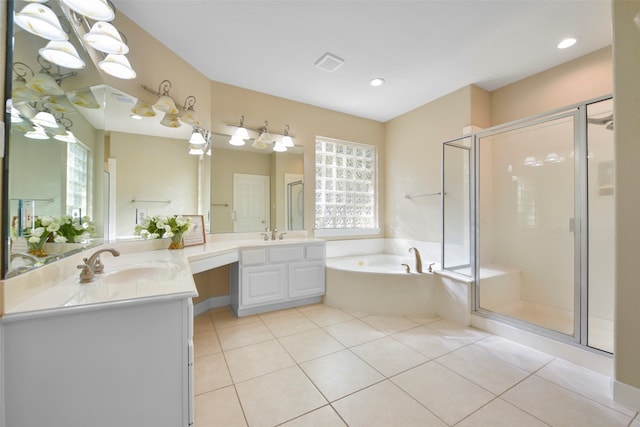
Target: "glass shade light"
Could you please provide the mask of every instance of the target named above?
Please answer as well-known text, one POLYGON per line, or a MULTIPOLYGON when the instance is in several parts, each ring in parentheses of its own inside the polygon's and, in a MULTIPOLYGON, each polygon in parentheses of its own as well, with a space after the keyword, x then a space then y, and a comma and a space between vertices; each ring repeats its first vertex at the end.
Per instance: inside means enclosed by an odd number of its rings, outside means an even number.
POLYGON ((115 17, 115 13, 105 0, 61 0, 61 2, 74 11, 95 21, 112 21, 115 17))
POLYGON ((23 122, 24 120, 20 115, 19 111, 15 108, 16 107, 11 106, 11 123, 14 124, 23 122))
POLYGON ((84 34, 83 38, 89 46, 99 51, 109 54, 117 54, 122 55, 129 52, 129 48, 123 41, 117 29, 113 25, 106 22, 95 22, 88 33, 84 34))
POLYGON ((31 89, 27 85, 25 80, 18 78, 20 79, 13 80, 12 85, 12 97, 14 101, 36 101, 41 98, 31 89))
POLYGON ((181 126, 178 116, 176 114, 166 113, 163 118, 160 122, 161 125, 172 128, 177 128, 181 126))
POLYGON ((70 101, 75 105, 80 106, 85 108, 96 109, 100 108, 100 106, 92 92, 88 87, 79 91, 70 92, 68 96, 70 101))
POLYGON ((270 135, 266 132, 262 132, 258 138, 256 139, 252 145, 253 148, 260 149, 265 149, 267 148, 266 143, 270 135))
POLYGON ((190 148, 188 154, 193 155, 200 155, 204 154, 203 146, 190 145, 190 148))
POLYGON ((238 146, 244 146, 245 144, 245 140, 240 138, 236 138, 235 135, 229 140, 229 144, 231 145, 238 146))
POLYGON ((32 139, 45 140, 49 139, 49 137, 45 132, 44 128, 43 128, 39 126, 34 126, 34 130, 25 133, 25 137, 32 139))
POLYGON ((201 123, 196 113, 193 109, 187 109, 180 119, 183 123, 194 126, 199 126, 201 123))
POLYGON ((70 143, 76 143, 77 141, 76 137, 73 134, 70 130, 66 130, 63 134, 59 135, 55 135, 54 138, 55 139, 59 141, 70 143))
POLYGON ((206 141, 200 132, 196 131, 194 131, 191 136, 189 140, 189 143, 193 145, 202 145, 206 144, 206 141))
POLYGON ((232 138, 236 139, 245 140, 250 138, 247 129, 242 126, 241 126, 236 129, 236 130, 233 135, 232 138))
POLYGON ((51 75, 44 71, 42 71, 34 75, 34 77, 25 85, 29 88, 41 96, 48 95, 64 95, 64 91, 60 87, 56 81, 51 75))
POLYGON ((153 106, 156 109, 162 112, 176 115, 179 111, 176 106, 172 98, 168 95, 161 95, 158 100, 153 106))
POLYGON ((83 69, 86 65, 83 59, 81 59, 75 47, 68 41, 50 41, 47 45, 39 50, 41 56, 48 61, 59 66, 71 69, 83 69))
POLYGON ((285 152, 287 151, 287 147, 281 142, 275 142, 273 147, 273 151, 276 152, 285 152))
POLYGON ((50 40, 57 40, 59 41, 68 40, 68 36, 64 31, 55 13, 47 6, 37 3, 30 3, 23 8, 20 12, 14 15, 14 22, 26 31, 37 36, 50 40))
POLYGON ((105 59, 99 62, 98 65, 101 70, 110 75, 117 78, 130 80, 135 78, 137 74, 136 73, 131 66, 128 60, 124 55, 114 54, 108 54, 105 59))
POLYGON ((32 120, 33 123, 39 126, 50 128, 58 128, 58 124, 54 117, 51 113, 44 111, 40 111, 42 112, 38 112, 32 120))
POLYGON ((66 96, 62 95, 52 96, 43 104, 46 109, 52 112, 70 114, 74 114, 78 111, 71 104, 69 100, 66 96))
POLYGON ((284 147, 290 148, 294 147, 294 144, 292 138, 288 135, 284 135, 281 141, 284 147))
POLYGON ((132 113, 141 117, 155 117, 156 114, 151 105, 141 100, 137 100, 136 104, 134 106, 131 110, 132 113))

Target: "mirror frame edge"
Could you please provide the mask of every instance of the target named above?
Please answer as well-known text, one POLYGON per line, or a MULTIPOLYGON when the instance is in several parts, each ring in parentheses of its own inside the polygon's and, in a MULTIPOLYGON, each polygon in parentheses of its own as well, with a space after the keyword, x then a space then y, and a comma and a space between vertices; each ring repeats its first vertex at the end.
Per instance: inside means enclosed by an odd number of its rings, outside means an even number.
POLYGON ((7 0, 6 3, 5 29, 6 27, 5 40, 5 71, 3 105, 4 113, 3 143, 4 147, 2 155, 2 188, 1 192, 2 198, 2 208, 1 223, 0 227, 3 243, 0 248, 0 278, 4 279, 9 265, 9 249, 8 245, 10 234, 8 225, 10 216, 9 211, 8 189, 9 167, 8 157, 9 155, 9 145, 8 143, 11 130, 10 114, 6 108, 11 97, 12 81, 13 45, 13 38, 14 24, 13 20, 14 6, 14 0, 7 0))

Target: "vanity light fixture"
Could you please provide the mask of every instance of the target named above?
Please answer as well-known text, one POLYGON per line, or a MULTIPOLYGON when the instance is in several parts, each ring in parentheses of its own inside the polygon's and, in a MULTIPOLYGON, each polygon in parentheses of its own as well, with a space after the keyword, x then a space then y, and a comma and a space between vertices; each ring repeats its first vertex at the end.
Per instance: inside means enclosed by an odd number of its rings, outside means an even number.
POLYGON ((199 126, 201 122, 200 121, 194 109, 194 106, 196 102, 195 96, 189 96, 185 99, 184 108, 185 112, 183 114, 180 119, 183 123, 194 126, 199 126))
POLYGON ((24 7, 21 11, 14 16, 14 22, 23 29, 30 33, 48 40, 57 40, 59 41, 68 40, 68 36, 63 29, 55 13, 48 7, 42 4, 36 3, 30 3, 24 7))
POLYGON ((137 115, 139 117, 155 117, 156 114, 151 105, 139 99, 138 99, 134 107, 130 110, 133 115, 137 115))
POLYGON ((293 140, 289 134, 289 125, 286 125, 284 131, 284 135, 281 141, 284 147, 289 148, 295 147, 294 146, 293 140))
POLYGON ((570 47, 574 45, 579 41, 579 37, 567 37, 558 43, 557 48, 560 49, 565 49, 570 47))
POLYGON ((244 116, 242 115, 241 117, 239 126, 234 133, 232 137, 233 138, 243 140, 251 139, 247 130, 244 126, 244 116))
POLYGON ((285 152, 287 151, 287 147, 281 142, 283 141, 277 141, 274 143, 273 150, 275 152, 285 152))
POLYGON ((26 85, 37 94, 41 96, 49 96, 64 95, 64 92, 59 85, 63 79, 77 75, 75 71, 70 72, 65 74, 61 74, 58 65, 58 73, 52 73, 53 64, 38 54, 37 61, 41 66, 41 70, 33 76, 26 85))
POLYGON ((12 82, 12 98, 14 101, 36 101, 41 98, 31 89, 27 85, 27 78, 30 80, 34 75, 33 69, 21 62, 16 62, 12 65, 12 69, 16 76, 16 77, 12 82))
POLYGON ((177 114, 167 113, 166 112, 163 118, 160 122, 161 125, 172 128, 177 128, 181 126, 179 119, 177 114))
POLYGON ((107 1, 103 0, 59 0, 65 5, 74 11, 90 19, 97 21, 112 21, 115 17, 115 12, 109 5, 107 1))
POLYGON ((40 111, 30 120, 35 124, 42 127, 51 128, 57 128, 59 127, 54 116, 50 113, 46 111, 40 111))
POLYGON ((73 143, 77 143, 78 141, 70 129, 73 125, 73 122, 69 119, 65 117, 60 118, 60 122, 62 126, 62 132, 59 133, 53 136, 54 139, 62 142, 73 143))
POLYGON ((84 60, 79 55, 74 46, 68 41, 54 41, 49 42, 47 45, 39 50, 41 56, 48 61, 59 66, 71 69, 80 69, 85 68, 86 64, 84 60))
POLYGON ((188 154, 191 155, 200 155, 204 154, 204 151, 202 146, 200 145, 190 145, 190 148, 188 154))
POLYGON ((149 88, 142 84, 142 88, 152 93, 156 94, 159 98, 153 106, 156 110, 166 113, 175 115, 179 112, 172 97, 170 96, 169 92, 172 86, 170 80, 164 80, 160 83, 158 93, 149 88))
POLYGON ((252 145, 253 148, 260 149, 267 149, 267 142, 271 142, 272 138, 268 130, 268 123, 266 120, 263 125, 259 131, 259 135, 252 145))
POLYGON ((49 137, 45 132, 44 128, 41 127, 36 125, 35 127, 34 125, 34 130, 25 133, 25 137, 32 139, 45 140, 49 139, 49 137))
POLYGON ((96 109, 100 108, 100 104, 97 101, 90 88, 86 88, 79 91, 72 91, 67 95, 70 101, 75 105, 91 109, 96 109))
POLYGON ((137 75, 137 74, 124 54, 108 54, 105 59, 99 62, 98 65, 101 70, 110 75, 117 78, 128 80, 134 79, 137 75))
POLYGON ((189 140, 189 144, 194 145, 203 145, 207 144, 207 140, 209 132, 201 128, 195 127, 194 126, 192 133, 192 134, 189 140))
POLYGON ((114 54, 123 55, 129 52, 129 48, 123 40, 115 26, 107 22, 98 21, 94 23, 89 32, 83 35, 83 40, 92 48, 107 54, 114 54))

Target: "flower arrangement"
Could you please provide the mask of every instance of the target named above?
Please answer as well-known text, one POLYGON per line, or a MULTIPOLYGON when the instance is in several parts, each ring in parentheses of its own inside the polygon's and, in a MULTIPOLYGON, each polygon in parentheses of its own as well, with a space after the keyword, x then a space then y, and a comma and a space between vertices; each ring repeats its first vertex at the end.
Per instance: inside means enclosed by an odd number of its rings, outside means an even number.
POLYGON ((28 252, 33 255, 38 256, 46 256, 46 253, 43 248, 45 242, 51 240, 55 240, 55 235, 54 233, 58 231, 60 227, 59 218, 51 216, 43 216, 36 218, 33 224, 33 227, 24 229, 24 235, 28 243, 28 252))
POLYGON ((135 226, 134 234, 144 239, 154 239, 167 237, 171 238, 172 242, 169 248, 173 249, 182 248, 182 236, 184 233, 192 230, 194 226, 190 217, 184 217, 180 215, 169 216, 155 215, 150 217, 148 216, 144 217, 139 224, 135 226))
POLYGON ((77 217, 72 217, 68 215, 65 215, 60 218, 60 226, 54 239, 55 242, 64 242, 79 243, 94 234, 95 230, 95 224, 86 216, 81 219, 77 217))
MULTIPOLYGON (((42 216, 36 217, 32 226, 23 229, 23 235, 27 240, 29 253, 39 257, 43 257, 47 255, 43 245, 47 242, 62 243, 68 242, 77 243, 91 236, 95 231, 95 224, 87 217, 82 217, 82 224, 79 219, 66 215, 60 217, 52 216, 42 216)), ((12 235, 16 234, 15 229, 12 229, 12 235)))

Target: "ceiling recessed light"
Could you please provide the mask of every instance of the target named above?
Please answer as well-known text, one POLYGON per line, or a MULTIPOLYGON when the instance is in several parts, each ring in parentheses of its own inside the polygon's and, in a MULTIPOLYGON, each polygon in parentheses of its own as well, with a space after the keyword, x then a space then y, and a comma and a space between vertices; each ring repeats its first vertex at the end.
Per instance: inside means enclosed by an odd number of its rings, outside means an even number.
POLYGON ((579 39, 578 37, 568 37, 559 42, 557 46, 558 49, 565 49, 570 47, 576 44, 579 39))
POLYGON ((385 80, 381 78, 374 78, 370 80, 370 85, 376 87, 378 87, 384 84, 385 80))

